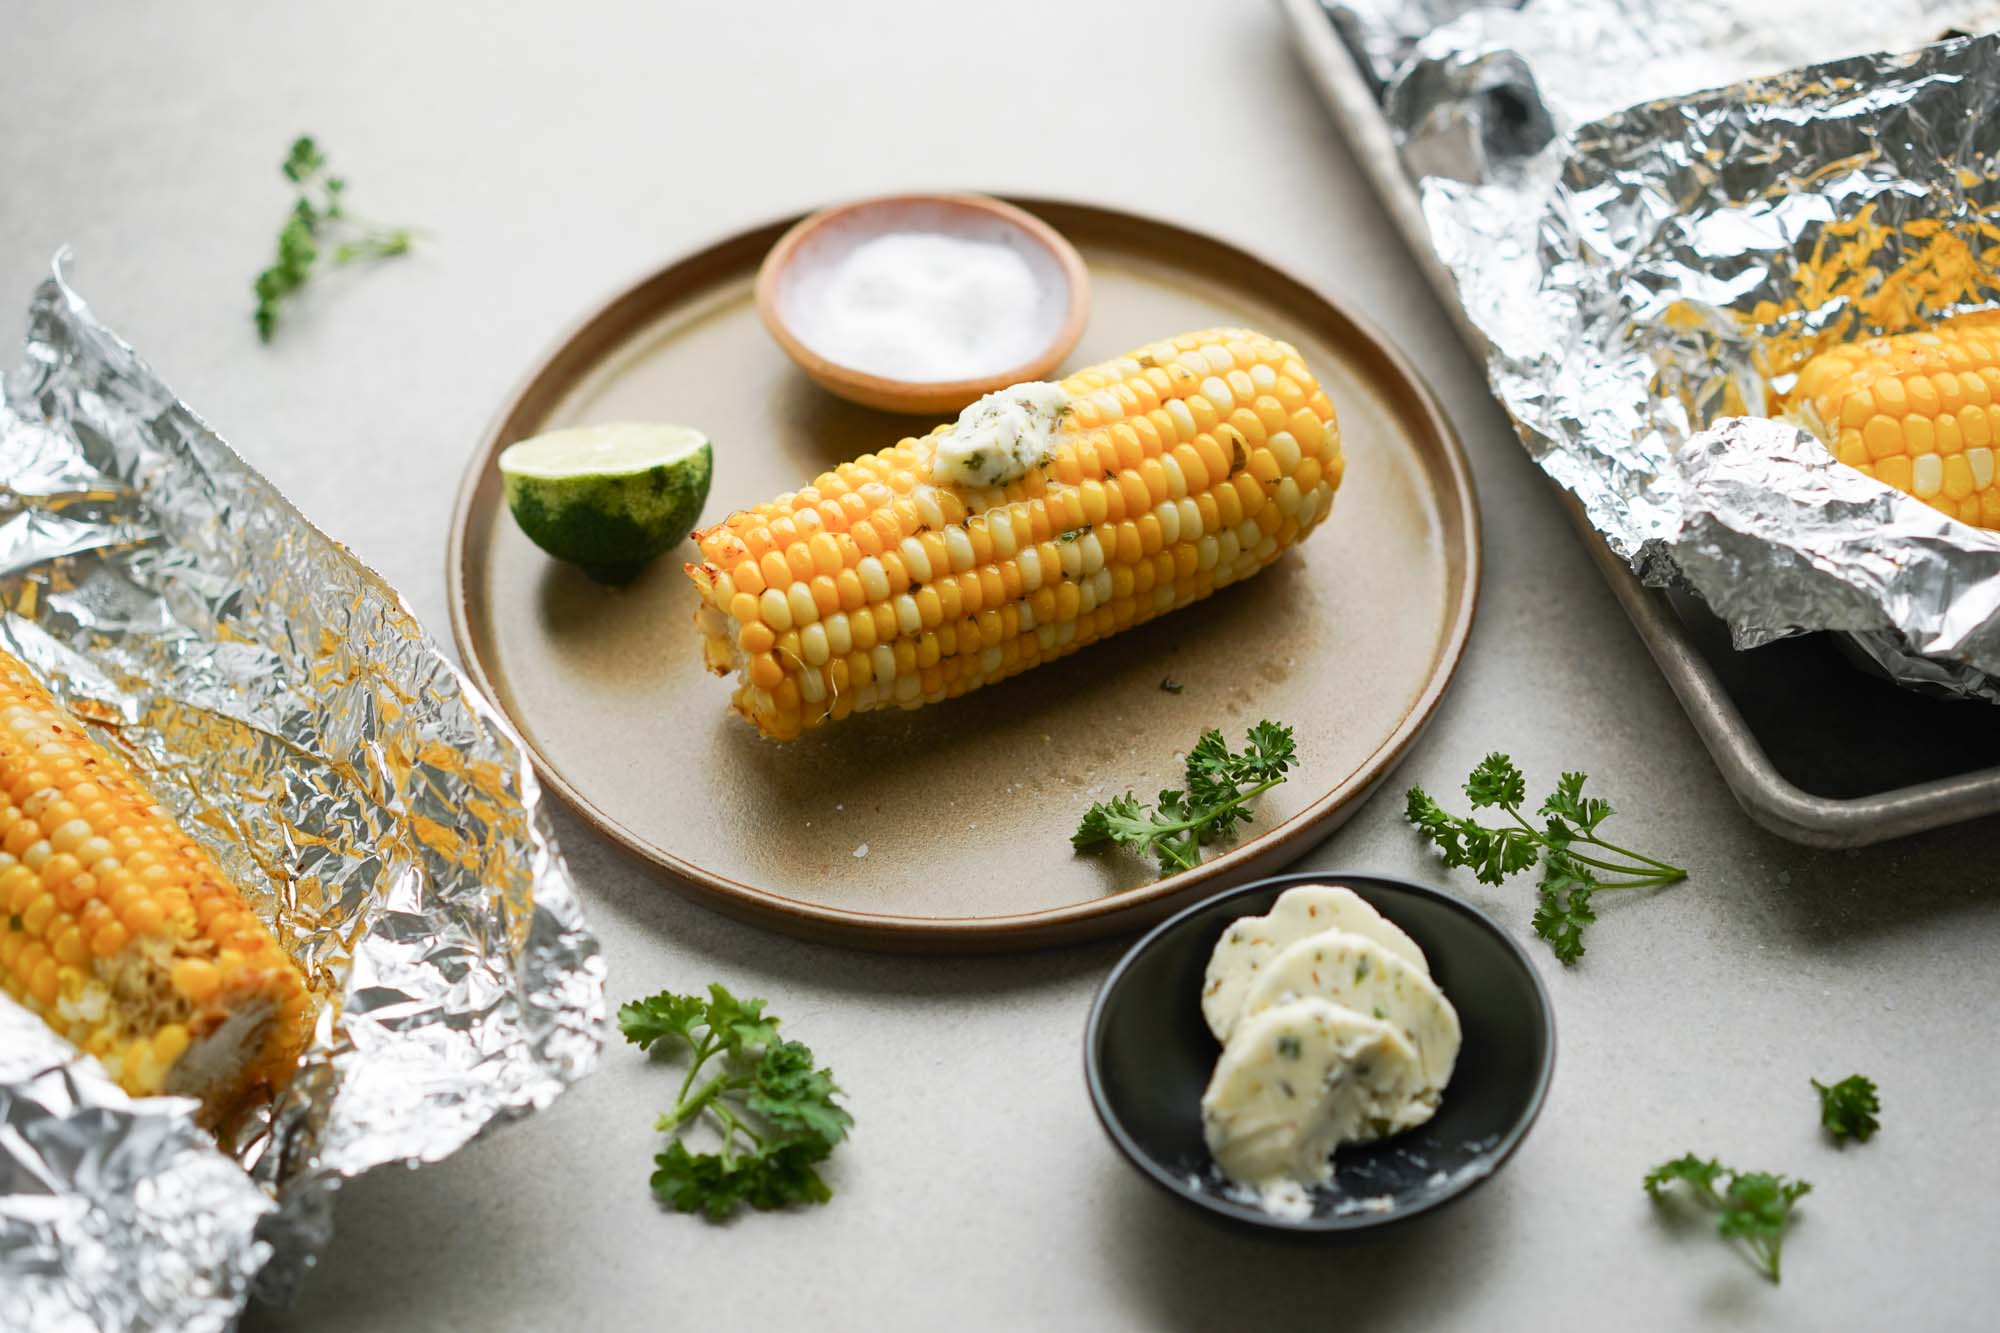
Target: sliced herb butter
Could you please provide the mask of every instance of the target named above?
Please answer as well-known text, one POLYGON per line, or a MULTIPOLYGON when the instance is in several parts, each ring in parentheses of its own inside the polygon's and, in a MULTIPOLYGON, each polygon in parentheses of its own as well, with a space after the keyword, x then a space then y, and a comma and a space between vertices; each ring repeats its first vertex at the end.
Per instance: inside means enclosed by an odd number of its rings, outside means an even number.
POLYGON ((1254 1192, 1261 1206, 1277 1215, 1296 1218, 1311 1215, 1310 1189, 1330 1179, 1332 1155, 1341 1144, 1372 1141, 1423 1124, 1434 1115, 1457 1059, 1462 1034, 1456 1011, 1430 976, 1427 959, 1413 940, 1348 889, 1310 885, 1282 895, 1269 913, 1236 922, 1223 934, 1211 957, 1202 997, 1205 1018, 1225 1045, 1202 1101, 1204 1135, 1212 1157, 1229 1180, 1254 1192))

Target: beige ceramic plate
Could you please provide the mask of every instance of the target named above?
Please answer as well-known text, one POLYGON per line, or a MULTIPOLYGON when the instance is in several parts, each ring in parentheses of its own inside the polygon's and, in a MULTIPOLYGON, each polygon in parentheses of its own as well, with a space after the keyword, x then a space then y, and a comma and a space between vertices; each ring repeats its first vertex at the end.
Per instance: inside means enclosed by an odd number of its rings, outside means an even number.
POLYGON ((592 313, 532 374, 475 453, 457 502, 448 567, 454 630, 467 669, 523 732, 545 780, 609 836, 668 873, 667 883, 719 909, 804 935, 899 950, 999 950, 1139 928, 1199 895, 1291 861, 1344 820, 1419 734, 1451 679, 1472 623, 1479 577, 1479 520, 1467 466, 1442 412, 1402 358, 1340 308, 1272 267, 1214 239, 1125 213, 1066 203, 1015 200, 1071 238, 1090 266, 1095 308, 1071 365, 1089 364, 1165 336, 1217 324, 1247 325, 1294 342, 1337 406, 1349 465, 1330 520, 1271 568, 1209 600, 962 699, 913 711, 858 716, 785 746, 765 741, 727 709, 730 684, 703 671, 683 547, 622 589, 603 589, 534 549, 506 514, 494 458, 507 444, 546 429, 601 420, 658 418, 698 426, 714 439, 715 477, 706 522, 932 424, 846 405, 808 382, 760 326, 751 289, 761 256, 796 218, 750 230, 666 267, 592 313), (1175 756, 1211 725, 1235 740, 1265 716, 1295 726, 1302 766, 1258 803, 1256 823, 1196 870, 1153 883, 1151 866, 1122 853, 1076 857, 1067 837, 1090 802, 1130 787, 1145 795, 1180 782, 1175 756))

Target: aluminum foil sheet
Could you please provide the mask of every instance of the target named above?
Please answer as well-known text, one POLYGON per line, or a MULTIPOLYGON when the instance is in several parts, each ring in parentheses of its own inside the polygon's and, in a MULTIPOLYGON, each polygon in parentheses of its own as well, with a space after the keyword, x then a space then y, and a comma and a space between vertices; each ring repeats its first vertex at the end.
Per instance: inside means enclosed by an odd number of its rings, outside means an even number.
POLYGON ((161 383, 132 349, 99 324, 65 281, 61 258, 31 304, 25 363, 0 392, 0 644, 25 659, 110 747, 122 753, 243 890, 306 971, 324 1007, 294 1081, 222 1154, 192 1123, 190 1101, 124 1098, 88 1060, 44 1039, 15 1045, 21 1010, 0 1017, 0 1327, 183 1328, 227 1323, 249 1290, 280 1300, 330 1236, 333 1191, 376 1166, 438 1161, 490 1127, 544 1106, 596 1063, 605 1015, 604 971, 518 738, 424 634, 394 590, 311 524, 161 383), (34 1320, 15 1319, 10 1300, 40 1300, 34 1320))
POLYGON ((1384 110, 1420 196, 1427 229, 1488 349, 1488 375, 1536 461, 1579 500, 1595 528, 1648 582, 1691 584, 1728 624, 1740 648, 1807 630, 1841 630, 1881 672, 1911 688, 2000 700, 2000 533, 1970 527, 1839 465, 1793 428, 1763 419, 1810 352, 1867 333, 1902 331, 1952 313, 2000 304, 2000 227, 2000 46, 1992 37, 1958 38, 1911 53, 1828 59, 1848 52, 1913 47, 1949 31, 1985 30, 2000 21, 1995 0, 1887 0, 1860 7, 1772 0, 1531 0, 1526 5, 1467 8, 1430 32, 1413 32, 1434 1, 1327 0, 1365 61, 1402 56, 1381 87, 1384 110))
POLYGON ((0 995, 0 1328, 59 1333, 126 1327, 217 1331, 231 1326, 271 1248, 255 1234, 276 1203, 191 1120, 195 1102, 179 1098, 131 1099, 109 1080, 95 1061, 79 1054, 35 1015, 0 995))

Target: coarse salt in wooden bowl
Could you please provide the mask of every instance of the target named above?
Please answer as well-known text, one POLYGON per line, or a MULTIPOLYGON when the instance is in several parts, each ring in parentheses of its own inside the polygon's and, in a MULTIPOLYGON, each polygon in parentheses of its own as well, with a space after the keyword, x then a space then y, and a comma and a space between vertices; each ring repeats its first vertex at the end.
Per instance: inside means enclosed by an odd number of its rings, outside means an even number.
POLYGON ((1090 303, 1088 269, 1072 244, 1044 221, 1005 202, 980 195, 907 194, 852 201, 811 214, 781 237, 761 264, 754 293, 761 320, 789 357, 816 383, 846 400, 888 411, 935 415, 953 413, 987 393, 1024 381, 1046 379, 1075 347, 1085 329, 1090 303))

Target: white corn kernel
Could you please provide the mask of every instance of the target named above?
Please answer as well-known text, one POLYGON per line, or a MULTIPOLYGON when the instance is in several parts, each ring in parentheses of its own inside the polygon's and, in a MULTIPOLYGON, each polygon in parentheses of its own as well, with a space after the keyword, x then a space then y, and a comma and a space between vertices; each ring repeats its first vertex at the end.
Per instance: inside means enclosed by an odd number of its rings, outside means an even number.
POLYGON ((1031 631, 1036 627, 1036 622, 1030 599, 1022 598, 1015 603, 1018 619, 1018 630, 1023 633, 1031 631))
POLYGON ((808 665, 815 667, 824 665, 831 657, 831 645, 826 628, 823 624, 815 623, 806 626, 801 632, 801 654, 808 665))
POLYGON ((892 681, 896 675, 895 655, 888 644, 879 643, 870 651, 870 660, 876 680, 880 682, 892 681))
POLYGON ((919 583, 928 583, 933 579, 933 573, 929 559, 922 546, 915 537, 905 537, 900 542, 897 549, 912 580, 919 583))
POLYGON ((1105 563, 1105 556, 1101 542, 1095 531, 1083 535, 1074 545, 1081 548, 1081 573, 1085 575, 1093 574, 1102 569, 1105 563))
POLYGON ((1057 548, 1064 577, 1074 581, 1082 574, 1082 554, 1079 548, 1081 539, 1059 543, 1057 548))
POLYGON ((1943 488, 1943 460, 1937 453, 1917 455, 1913 461, 1912 480, 1914 495, 1927 499, 1938 494, 1943 488))
POLYGON ((819 617, 817 605, 807 585, 802 582, 794 582, 787 591, 786 598, 793 623, 801 626, 811 624, 817 621, 819 617))
POLYGON ((764 623, 775 632, 781 633, 792 626, 792 617, 788 601, 783 591, 775 588, 766 588, 759 598, 759 614, 764 623))
POLYGON ((827 693, 823 674, 818 669, 809 669, 802 672, 798 677, 801 696, 806 702, 817 703, 825 701, 827 693))
POLYGON ((1218 373, 1223 373, 1235 367, 1235 359, 1224 344, 1218 342, 1209 344, 1199 351, 1206 360, 1209 368, 1218 373))
POLYGON ((1219 553, 1217 539, 1211 535, 1202 537, 1197 544, 1197 569, 1204 571, 1212 570, 1216 565, 1219 553))
POLYGON ((1276 489, 1275 500, 1281 514, 1287 517, 1292 517, 1298 514, 1303 497, 1293 476, 1287 475, 1281 479, 1276 489))
POLYGON ((853 647, 850 621, 847 612, 838 612, 823 621, 823 629, 833 654, 844 656, 851 652, 853 647))
POLYGON ((1185 475, 1176 460, 1170 454, 1162 453, 1158 460, 1166 477, 1169 497, 1177 500, 1187 496, 1189 490, 1185 475))
POLYGON ((1031 545, 1021 549, 1016 558, 1017 568, 1021 575, 1024 591, 1032 592, 1039 588, 1043 581, 1043 572, 1039 549, 1031 545))
POLYGON ((886 570, 877 557, 865 556, 856 567, 856 572, 870 604, 886 601, 890 594, 886 570))
POLYGON ((1992 484, 1995 474, 1995 457, 1992 448, 1983 447, 1968 450, 1966 456, 1976 489, 1983 490, 1992 484))
POLYGON ((972 567, 975 559, 973 546, 965 529, 955 526, 944 529, 944 539, 953 572, 962 572, 972 567))
POLYGON ((1179 510, 1174 500, 1164 500, 1154 507, 1153 513, 1161 527, 1163 544, 1169 546, 1179 541, 1179 510))
POLYGON ((1195 541, 1203 535, 1204 527, 1200 510, 1192 498, 1183 498, 1177 502, 1178 518, 1178 541, 1195 541))
POLYGON ((987 529, 996 558, 1004 559, 1014 556, 1018 549, 1018 541, 1015 531, 1011 511, 1003 509, 994 512, 987 520, 987 529))
POLYGON ((1217 376, 1211 376, 1201 382, 1199 392, 1211 403, 1218 414, 1225 417, 1235 408, 1235 400, 1232 392, 1226 382, 1217 376))
POLYGON ((904 636, 915 636, 922 630, 921 616, 913 595, 906 592, 895 597, 892 602, 899 629, 904 636))
POLYGON ((942 529, 945 525, 943 510, 939 504, 935 488, 928 484, 917 487, 912 494, 912 500, 923 523, 932 530, 942 529))
POLYGON ((1166 442, 1169 448, 1174 444, 1192 441, 1199 432, 1197 424, 1185 402, 1179 399, 1170 399, 1162 405, 1175 426, 1176 440, 1166 442))
POLYGON ((1289 475, 1297 469, 1302 457, 1301 449, 1295 438, 1287 431, 1278 431, 1267 436, 1266 445, 1278 463, 1282 474, 1289 475))

